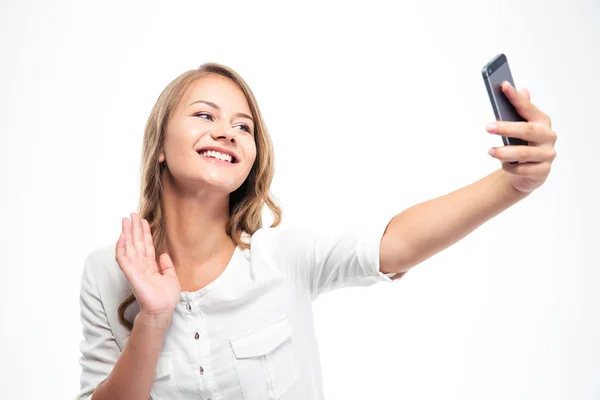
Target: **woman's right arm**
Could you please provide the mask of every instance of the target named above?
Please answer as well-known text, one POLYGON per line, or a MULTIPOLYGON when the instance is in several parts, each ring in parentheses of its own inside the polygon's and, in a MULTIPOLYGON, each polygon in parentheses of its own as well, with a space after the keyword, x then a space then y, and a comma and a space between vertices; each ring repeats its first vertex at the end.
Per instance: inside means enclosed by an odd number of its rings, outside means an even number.
POLYGON ((145 315, 140 314, 136 317, 131 335, 123 351, 109 376, 93 391, 93 400, 148 400, 155 375, 158 359, 166 332, 170 323, 170 319, 145 315))
POLYGON ((80 346, 82 354, 80 361, 82 367, 81 390, 76 400, 89 400, 93 396, 93 400, 148 399, 155 376, 158 359, 172 315, 180 296, 180 284, 170 257, 165 253, 161 255, 157 264, 149 225, 146 220, 141 220, 134 212, 130 221, 126 218, 122 219, 123 231, 117 243, 115 258, 130 285, 141 310, 135 319, 129 340, 121 353, 111 330, 97 286, 90 257, 86 259, 82 280, 80 304, 84 339, 80 346))

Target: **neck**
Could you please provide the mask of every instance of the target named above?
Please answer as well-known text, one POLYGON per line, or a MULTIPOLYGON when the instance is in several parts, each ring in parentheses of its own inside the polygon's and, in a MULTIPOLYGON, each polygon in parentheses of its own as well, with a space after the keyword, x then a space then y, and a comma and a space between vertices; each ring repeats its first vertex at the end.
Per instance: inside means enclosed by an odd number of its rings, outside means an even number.
POLYGON ((208 188, 201 188, 192 193, 180 191, 168 173, 163 178, 163 204, 168 253, 172 260, 177 270, 193 269, 206 264, 215 259, 231 253, 235 247, 234 241, 226 234, 226 229, 229 218, 229 194, 217 192, 208 188))

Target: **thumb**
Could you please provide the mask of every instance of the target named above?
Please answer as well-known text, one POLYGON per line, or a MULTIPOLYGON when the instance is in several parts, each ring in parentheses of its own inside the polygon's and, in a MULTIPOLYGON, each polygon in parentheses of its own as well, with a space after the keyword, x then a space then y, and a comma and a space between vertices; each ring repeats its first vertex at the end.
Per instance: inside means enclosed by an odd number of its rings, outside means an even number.
POLYGON ((530 94, 528 90, 529 89, 524 88, 520 90, 519 89, 519 93, 523 96, 529 101, 531 100, 530 98, 530 94))
POLYGON ((177 277, 175 270, 174 265, 170 257, 167 253, 162 253, 159 259, 159 263, 160 271, 162 275, 168 275, 173 277, 177 277))

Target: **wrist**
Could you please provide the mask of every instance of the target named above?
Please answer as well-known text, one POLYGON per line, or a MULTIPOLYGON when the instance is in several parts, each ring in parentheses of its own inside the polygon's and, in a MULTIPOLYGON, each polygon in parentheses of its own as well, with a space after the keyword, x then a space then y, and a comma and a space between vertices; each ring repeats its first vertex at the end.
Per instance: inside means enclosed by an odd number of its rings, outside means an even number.
POLYGON ((140 311, 135 318, 134 327, 138 326, 149 329, 160 330, 167 330, 171 322, 172 312, 167 313, 167 312, 164 313, 152 314, 140 311))
POLYGON ((513 185, 510 180, 508 172, 501 168, 498 172, 499 172, 505 191, 506 195, 510 198, 517 201, 525 198, 533 192, 524 192, 517 189, 513 185))
POLYGON ((127 345, 131 352, 140 356, 146 357, 150 354, 157 355, 161 351, 166 334, 170 325, 170 319, 165 316, 148 315, 141 312, 135 318, 132 331, 129 339, 127 345))

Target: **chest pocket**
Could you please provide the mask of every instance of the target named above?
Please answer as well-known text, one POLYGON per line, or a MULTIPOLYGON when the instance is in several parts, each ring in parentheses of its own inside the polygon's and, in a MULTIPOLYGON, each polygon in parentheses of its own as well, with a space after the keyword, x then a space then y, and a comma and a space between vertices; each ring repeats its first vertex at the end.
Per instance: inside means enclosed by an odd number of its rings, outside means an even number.
POLYGON ((150 400, 180 400, 182 399, 178 391, 173 374, 172 365, 172 358, 171 353, 161 353, 158 360, 155 377, 150 394, 150 400))
POLYGON ((291 331, 287 317, 283 315, 277 318, 249 331, 238 334, 230 338, 230 342, 234 355, 235 366, 243 395, 245 400, 251 400, 280 399, 299 379, 297 364, 291 331))

